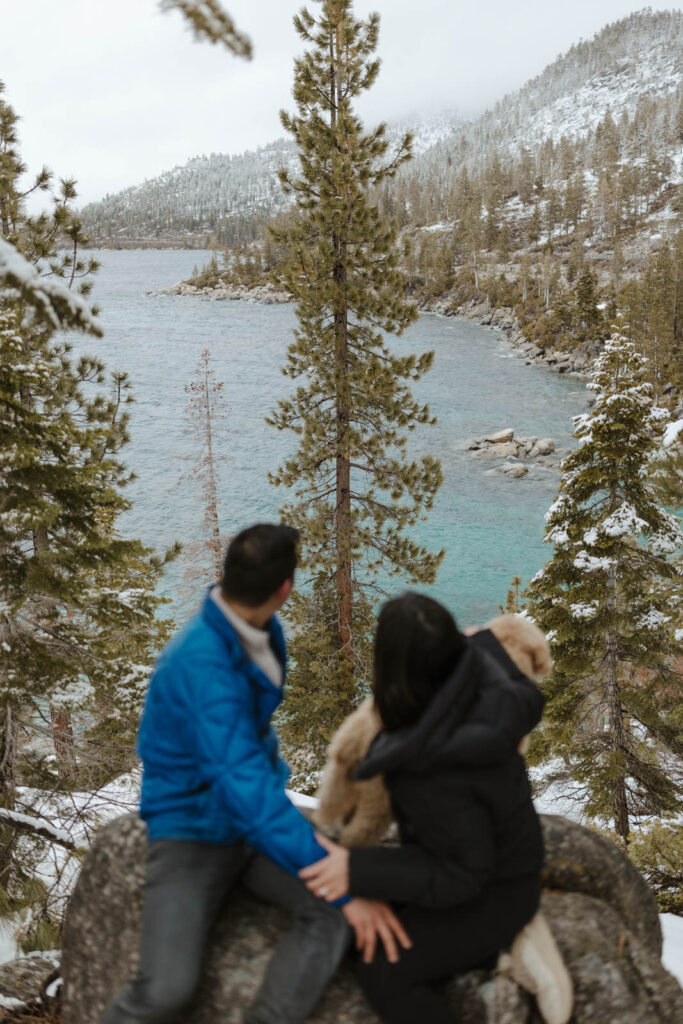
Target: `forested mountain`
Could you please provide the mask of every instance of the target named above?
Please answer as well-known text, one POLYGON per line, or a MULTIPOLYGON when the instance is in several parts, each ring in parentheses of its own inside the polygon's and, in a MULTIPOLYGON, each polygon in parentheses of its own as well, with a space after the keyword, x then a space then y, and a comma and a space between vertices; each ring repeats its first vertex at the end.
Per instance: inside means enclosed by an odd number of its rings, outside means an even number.
MULTIPOLYGON (((129 188, 85 207, 81 215, 95 244, 115 247, 136 240, 152 247, 205 247, 221 242, 250 241, 261 236, 266 222, 289 206, 289 199, 283 195, 277 177, 278 167, 295 168, 296 161, 295 147, 288 139, 282 138, 273 143, 239 155, 215 154, 194 157, 186 163, 140 185, 129 188)), ((415 151, 420 153, 432 148, 435 143, 452 135, 456 122, 455 117, 445 114, 414 123, 393 125, 389 136, 397 138, 408 129, 415 134, 415 151)))
MULTIPOLYGON (((587 188, 596 169, 590 155, 597 147, 616 149, 615 164, 637 166, 644 182, 634 203, 641 206, 646 196, 679 179, 682 125, 680 56, 683 42, 683 15, 680 11, 653 12, 648 9, 606 27, 591 40, 579 42, 525 86, 470 123, 459 124, 454 116, 437 117, 411 126, 416 134, 416 158, 400 177, 389 205, 404 219, 418 225, 453 220, 452 201, 459 173, 481 173, 498 161, 502 172, 516 165, 514 186, 522 203, 530 197, 541 164, 545 179, 559 172, 565 179, 585 169, 584 184, 587 188)), ((152 245, 232 244, 260 238, 265 221, 287 207, 275 175, 278 165, 291 166, 296 156, 290 143, 282 140, 238 156, 215 154, 197 157, 159 177, 85 207, 83 221, 97 245, 129 244, 133 239, 152 245)), ((392 130, 398 138, 405 124, 392 130)))

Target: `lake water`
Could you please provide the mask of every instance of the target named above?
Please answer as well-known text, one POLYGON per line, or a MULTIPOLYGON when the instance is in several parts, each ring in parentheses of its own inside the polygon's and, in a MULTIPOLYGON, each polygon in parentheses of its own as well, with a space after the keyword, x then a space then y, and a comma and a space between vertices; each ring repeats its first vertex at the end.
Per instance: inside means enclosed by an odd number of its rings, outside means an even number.
MULTIPOLYGON (((263 420, 291 384, 280 372, 295 321, 294 307, 215 301, 191 297, 145 295, 189 276, 195 263, 202 264, 210 254, 193 251, 107 251, 96 254, 103 264, 94 291, 106 332, 103 340, 78 341, 78 348, 99 354, 111 369, 126 370, 133 381, 136 404, 132 407, 131 440, 125 460, 138 477, 127 491, 135 506, 121 521, 122 530, 161 550, 175 540, 189 541, 201 538, 202 509, 189 484, 177 481, 189 468, 181 458, 194 450, 184 419, 185 391, 203 348, 210 349, 217 380, 223 380, 230 412, 221 454, 227 457, 220 467, 220 519, 226 536, 255 521, 276 519, 284 494, 267 483, 267 473, 295 448, 295 435, 270 429, 263 420)), ((510 426, 522 435, 551 436, 563 447, 570 443, 572 417, 584 409, 587 395, 583 384, 514 359, 493 331, 466 320, 425 315, 393 344, 397 351, 436 350, 434 368, 414 389, 438 417, 438 425, 416 431, 415 448, 440 457, 446 479, 429 519, 414 531, 417 539, 435 549, 448 549, 436 585, 426 591, 445 602, 463 623, 478 623, 496 613, 514 573, 528 580, 546 560, 550 550, 542 543, 545 512, 555 497, 560 473, 536 466, 521 480, 486 473, 492 464, 461 449, 463 439, 510 426)), ((182 563, 171 565, 163 586, 180 618, 187 610, 187 599, 181 599, 182 563)))

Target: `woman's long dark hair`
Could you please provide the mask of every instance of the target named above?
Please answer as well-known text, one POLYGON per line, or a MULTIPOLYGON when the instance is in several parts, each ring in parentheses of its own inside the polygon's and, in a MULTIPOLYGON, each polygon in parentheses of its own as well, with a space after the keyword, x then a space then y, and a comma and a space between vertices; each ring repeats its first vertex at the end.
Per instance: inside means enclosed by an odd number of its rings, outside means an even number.
POLYGON ((409 592, 384 604, 380 612, 374 643, 374 693, 377 708, 385 730, 394 730, 414 722, 419 718, 434 694, 443 684, 457 663, 466 643, 449 611, 435 600, 413 592, 409 592))

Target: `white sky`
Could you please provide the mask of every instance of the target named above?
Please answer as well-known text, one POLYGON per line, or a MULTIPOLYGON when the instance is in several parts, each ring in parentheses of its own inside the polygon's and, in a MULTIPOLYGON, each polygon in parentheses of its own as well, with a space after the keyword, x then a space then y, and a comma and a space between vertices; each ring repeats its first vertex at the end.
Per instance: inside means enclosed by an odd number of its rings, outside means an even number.
MULTIPOLYGON (((222 49, 194 42, 177 11, 162 16, 155 0, 0 0, 0 79, 6 83, 6 97, 21 116, 22 156, 33 171, 45 162, 57 175, 77 177, 84 202, 153 176, 204 152, 242 152, 282 135, 277 111, 290 103, 293 56, 302 49, 290 20, 301 4, 296 0, 224 0, 240 28, 252 36, 256 54, 251 62, 240 61, 222 49)), ((356 0, 355 9, 360 17, 377 8, 381 16, 380 55, 384 64, 377 84, 360 109, 368 121, 391 120, 444 108, 466 115, 477 114, 508 91, 517 88, 581 38, 589 38, 604 25, 644 6, 639 0, 356 0)), ((650 3, 654 9, 672 8, 672 3, 650 3)))

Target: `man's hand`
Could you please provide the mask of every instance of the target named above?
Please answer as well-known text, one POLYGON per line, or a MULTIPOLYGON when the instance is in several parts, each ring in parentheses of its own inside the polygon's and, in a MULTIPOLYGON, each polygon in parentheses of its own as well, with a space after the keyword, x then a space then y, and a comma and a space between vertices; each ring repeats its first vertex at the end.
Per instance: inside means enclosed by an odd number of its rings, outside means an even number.
POLYGON ((303 869, 299 873, 299 877, 303 880, 310 891, 329 902, 334 902, 347 894, 349 887, 349 851, 316 832, 317 842, 328 851, 328 856, 303 869))
POLYGON ((341 908, 348 922, 354 930, 356 947, 362 955, 364 963, 371 963, 375 954, 378 935, 382 941, 388 961, 395 964, 399 959, 399 944, 404 950, 412 947, 411 941, 392 909, 384 902, 355 898, 341 908))

